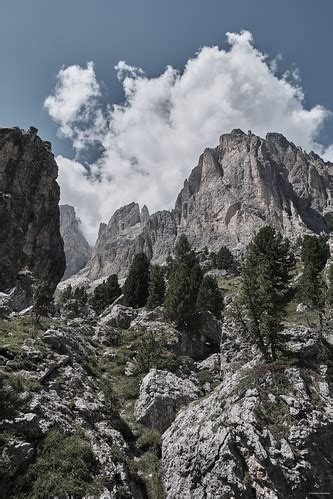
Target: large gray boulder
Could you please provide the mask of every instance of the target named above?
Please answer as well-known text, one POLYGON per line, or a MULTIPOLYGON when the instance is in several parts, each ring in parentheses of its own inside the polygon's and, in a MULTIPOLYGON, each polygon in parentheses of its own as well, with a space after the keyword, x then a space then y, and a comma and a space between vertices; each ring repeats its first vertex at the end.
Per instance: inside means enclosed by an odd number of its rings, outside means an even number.
POLYGON ((128 329, 133 321, 137 315, 138 311, 132 308, 123 305, 117 304, 112 307, 111 311, 105 315, 103 314, 102 318, 99 321, 99 325, 103 326, 107 326, 116 327, 122 329, 128 329))
POLYGON ((170 425, 175 418, 178 411, 182 406, 186 406, 192 401, 198 399, 202 394, 199 388, 190 380, 181 378, 170 372, 161 370, 152 369, 144 378, 141 384, 139 397, 135 407, 135 416, 139 422, 151 428, 155 428, 161 432, 165 431, 170 425))

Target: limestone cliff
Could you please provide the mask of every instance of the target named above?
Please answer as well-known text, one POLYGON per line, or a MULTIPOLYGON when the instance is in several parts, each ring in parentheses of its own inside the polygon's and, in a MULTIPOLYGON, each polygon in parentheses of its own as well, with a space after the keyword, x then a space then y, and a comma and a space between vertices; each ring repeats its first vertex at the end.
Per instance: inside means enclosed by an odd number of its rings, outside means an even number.
POLYGON ((75 210, 71 205, 60 205, 60 231, 64 244, 64 248, 66 259, 66 269, 62 279, 66 279, 72 275, 75 274, 85 267, 91 253, 91 249, 80 228, 81 224, 80 220, 76 216, 75 210))
POLYGON ((30 270, 39 278, 47 278, 55 288, 61 278, 65 268, 65 258, 62 241, 59 230, 59 187, 56 181, 58 170, 51 149, 50 143, 41 140, 37 135, 37 129, 31 128, 26 132, 16 128, 2 128, 0 132, 0 283, 0 290, 5 290, 14 286, 16 282, 18 272, 22 270, 30 270))
POLYGON ((250 133, 246 134, 240 130, 234 130, 229 134, 222 135, 217 148, 205 150, 177 198, 174 210, 157 212, 150 216, 146 207, 141 210, 135 202, 116 210, 108 225, 102 224, 96 245, 88 265, 90 279, 95 279, 114 272, 124 276, 136 252, 145 251, 148 257, 159 263, 164 262, 179 233, 186 233, 195 249, 201 249, 207 246, 211 250, 217 250, 223 243, 235 248, 245 246, 262 225, 271 224, 293 240, 306 232, 327 233, 328 227, 323 215, 330 210, 330 176, 333 172, 333 164, 324 162, 320 157, 313 153, 308 154, 278 133, 269 133, 264 139, 250 133))

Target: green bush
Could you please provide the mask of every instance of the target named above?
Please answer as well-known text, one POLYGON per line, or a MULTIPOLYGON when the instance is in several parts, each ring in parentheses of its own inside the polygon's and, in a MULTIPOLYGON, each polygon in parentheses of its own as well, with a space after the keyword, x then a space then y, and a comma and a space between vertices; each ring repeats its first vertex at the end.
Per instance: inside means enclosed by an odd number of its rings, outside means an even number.
POLYGON ((94 477, 94 473, 96 468, 96 464, 90 443, 79 433, 70 436, 66 436, 58 430, 49 432, 38 448, 36 461, 30 466, 25 476, 25 487, 29 488, 30 492, 29 496, 38 499, 42 499, 56 496, 61 497, 68 496, 81 497, 89 495, 97 495, 101 490, 101 486, 94 477))

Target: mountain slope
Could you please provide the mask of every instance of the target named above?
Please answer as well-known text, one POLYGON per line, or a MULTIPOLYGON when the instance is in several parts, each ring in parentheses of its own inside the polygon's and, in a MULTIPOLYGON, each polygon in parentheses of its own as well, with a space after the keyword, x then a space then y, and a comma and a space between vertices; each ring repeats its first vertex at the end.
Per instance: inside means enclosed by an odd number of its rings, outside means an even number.
POLYGON ((262 225, 271 224, 292 240, 307 232, 324 233, 330 232, 323 215, 330 209, 330 175, 333 171, 333 164, 325 162, 313 152, 307 154, 280 134, 270 133, 263 139, 250 133, 246 134, 240 130, 234 130, 229 134, 225 134, 220 137, 219 145, 214 149, 206 148, 178 196, 173 211, 160 211, 151 215, 145 206, 141 212, 138 204, 132 203, 117 210, 107 224, 101 224, 99 236, 88 265, 89 270, 87 276, 92 280, 114 273, 124 276, 136 252, 143 251, 156 262, 163 263, 173 247, 178 234, 186 233, 195 249, 203 249, 206 245, 211 250, 216 250, 224 243, 234 249, 243 248, 262 225))
POLYGON ((66 268, 63 279, 65 279, 78 272, 84 267, 89 259, 91 253, 91 249, 88 243, 80 229, 81 222, 76 216, 75 209, 69 205, 60 205, 60 231, 64 244, 64 248, 66 259, 66 268))

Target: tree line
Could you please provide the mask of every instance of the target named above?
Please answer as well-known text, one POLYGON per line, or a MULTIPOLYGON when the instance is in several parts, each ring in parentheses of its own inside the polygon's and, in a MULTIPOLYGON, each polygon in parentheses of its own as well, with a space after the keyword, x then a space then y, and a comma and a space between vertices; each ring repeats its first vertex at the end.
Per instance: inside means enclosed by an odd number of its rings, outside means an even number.
MULTIPOLYGON (((333 264, 329 268, 326 279, 323 272, 330 256, 327 237, 306 235, 300 242, 299 258, 295 257, 295 251, 288 240, 272 227, 266 226, 261 229, 249 244, 238 267, 240 274, 240 288, 233 301, 232 312, 241 327, 246 331, 261 350, 267 361, 275 360, 278 352, 281 348, 279 332, 283 329, 282 321, 286 314, 286 307, 296 297, 309 310, 314 310, 318 315, 320 328, 324 324, 326 309, 333 304, 333 264), (295 285, 296 270, 300 271, 300 275, 295 285)), ((209 311, 220 320, 223 310, 223 294, 217 283, 216 279, 209 275, 204 275, 196 254, 186 236, 181 234, 175 246, 174 255, 168 255, 166 267, 151 264, 143 252, 135 255, 125 282, 121 289, 117 275, 113 274, 96 287, 90 298, 83 286, 73 289, 69 285, 62 293, 60 300, 63 304, 71 298, 89 304, 99 314, 123 294, 122 303, 135 308, 145 307, 151 310, 163 304, 167 316, 181 328, 190 328, 192 319, 198 312, 209 311)), ((211 260, 213 268, 233 270, 238 266, 228 247, 222 246, 217 254, 205 251, 206 256, 211 260)), ((48 295, 44 282, 37 286, 34 298, 34 308, 37 314, 42 315, 43 303, 48 295)))

